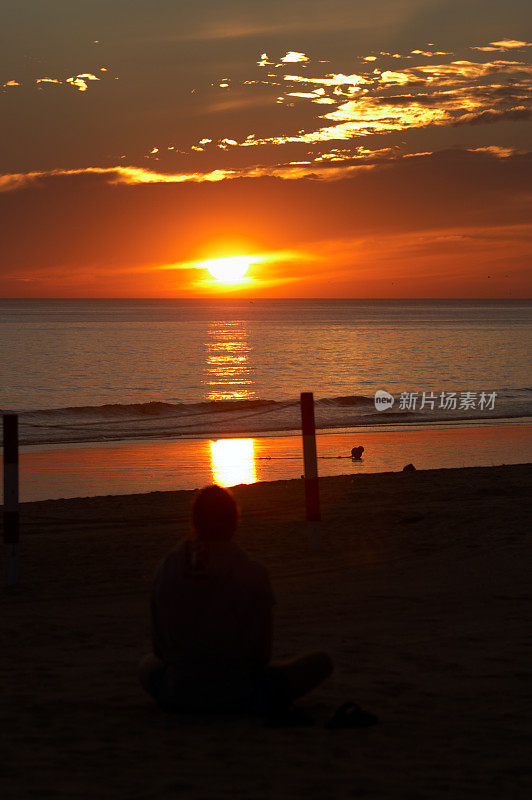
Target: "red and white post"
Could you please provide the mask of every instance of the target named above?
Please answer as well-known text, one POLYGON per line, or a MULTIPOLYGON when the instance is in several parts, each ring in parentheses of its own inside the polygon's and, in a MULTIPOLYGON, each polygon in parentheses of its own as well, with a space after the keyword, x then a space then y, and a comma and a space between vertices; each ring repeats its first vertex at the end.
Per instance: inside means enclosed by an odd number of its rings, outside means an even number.
POLYGON ((19 580, 18 560, 19 538, 19 481, 18 458, 18 416, 14 414, 3 414, 3 474, 4 490, 3 497, 4 501, 3 520, 4 556, 4 583, 6 587, 16 585, 19 580))
POLYGON ((304 460, 304 474, 306 517, 309 533, 309 541, 317 546, 319 542, 319 523, 321 519, 320 507, 316 441, 313 392, 303 392, 300 396, 302 424, 303 452, 304 460))

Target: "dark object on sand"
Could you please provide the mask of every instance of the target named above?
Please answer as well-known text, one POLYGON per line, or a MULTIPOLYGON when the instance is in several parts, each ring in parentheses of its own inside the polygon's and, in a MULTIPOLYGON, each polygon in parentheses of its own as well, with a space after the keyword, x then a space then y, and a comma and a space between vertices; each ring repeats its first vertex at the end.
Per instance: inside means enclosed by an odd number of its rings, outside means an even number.
POLYGON ((421 521, 426 517, 422 514, 413 514, 411 515, 401 517, 398 521, 401 524, 408 524, 415 523, 421 521))
POLYGON ((354 446, 351 451, 351 455, 354 460, 360 460, 363 452, 364 452, 364 447, 362 446, 354 446))
POLYGON ((366 711, 352 701, 348 701, 339 707, 330 719, 325 725, 326 728, 366 728, 378 723, 379 719, 376 715, 366 711))
POLYGON ((407 472, 411 472, 416 471, 416 468, 415 467, 411 462, 403 467, 403 471, 407 472))

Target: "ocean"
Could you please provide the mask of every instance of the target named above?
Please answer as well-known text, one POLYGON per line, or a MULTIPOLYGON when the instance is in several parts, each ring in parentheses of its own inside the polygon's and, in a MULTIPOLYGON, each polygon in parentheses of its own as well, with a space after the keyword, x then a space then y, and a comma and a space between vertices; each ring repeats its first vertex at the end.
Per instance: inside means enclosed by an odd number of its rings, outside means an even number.
POLYGON ((530 414, 532 396, 530 366, 532 301, 179 300, 1 300, 0 305, 0 409, 20 412, 21 442, 35 445, 168 437, 175 438, 288 431, 299 427, 299 392, 314 391, 317 428, 343 428, 415 422, 436 423, 443 420, 526 417, 530 414), (377 411, 373 397, 380 388, 394 397, 393 406, 377 411))
POLYGON ((19 412, 21 448, 21 500, 195 488, 213 480, 223 485, 300 477, 301 469, 299 392, 314 391, 320 475, 396 470, 410 462, 423 469, 526 462, 532 459, 530 355, 532 303, 524 301, 477 301, 227 300, 1 300, 0 305, 0 410, 19 412), (361 462, 352 462, 348 455, 354 444, 366 447, 361 462), (387 392, 388 405, 376 407, 374 394, 379 390, 387 392))

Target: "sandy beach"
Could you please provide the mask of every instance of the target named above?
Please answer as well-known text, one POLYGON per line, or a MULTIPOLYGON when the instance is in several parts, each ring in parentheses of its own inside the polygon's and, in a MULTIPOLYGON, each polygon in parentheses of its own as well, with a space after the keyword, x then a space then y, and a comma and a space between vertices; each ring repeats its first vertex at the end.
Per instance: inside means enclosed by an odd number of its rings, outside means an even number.
POLYGON ((530 465, 509 466, 340 476, 321 479, 323 516, 321 548, 311 547, 303 518, 303 486, 299 479, 239 486, 234 491, 242 509, 239 543, 269 567, 276 595, 275 658, 283 658, 315 648, 328 650, 336 663, 334 676, 303 703, 317 720, 314 727, 271 731, 257 719, 172 716, 161 714, 137 684, 136 664, 149 647, 147 598, 155 564, 188 531, 189 491, 27 503, 22 508, 21 586, 1 594, 2 794, 4 798, 223 798, 498 798, 530 797, 531 652, 530 557, 530 465), (322 725, 336 707, 350 697, 378 715, 382 723, 368 730, 327 730, 322 725))

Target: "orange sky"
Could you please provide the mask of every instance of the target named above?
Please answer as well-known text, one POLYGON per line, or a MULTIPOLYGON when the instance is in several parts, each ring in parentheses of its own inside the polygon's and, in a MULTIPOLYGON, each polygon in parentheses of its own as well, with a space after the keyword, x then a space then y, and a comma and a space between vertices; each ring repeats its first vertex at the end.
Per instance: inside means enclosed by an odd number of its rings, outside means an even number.
POLYGON ((477 16, 477 0, 436 5, 427 0, 383 1, 378 21, 360 1, 332 0, 328 8, 312 0, 304 20, 292 2, 265 4, 205 1, 185 10, 161 1, 155 14, 148 4, 136 3, 125 30, 116 7, 81 9, 77 18, 65 14, 64 0, 56 0, 45 15, 25 16, 23 6, 7 11, 0 94, 4 114, 0 208, 4 234, 0 295, 7 297, 176 297, 224 295, 280 297, 530 297, 530 218, 531 46, 522 34, 530 8, 519 0, 477 16), (233 255, 256 257, 244 282, 230 286, 216 283, 201 265, 202 260, 233 255))

